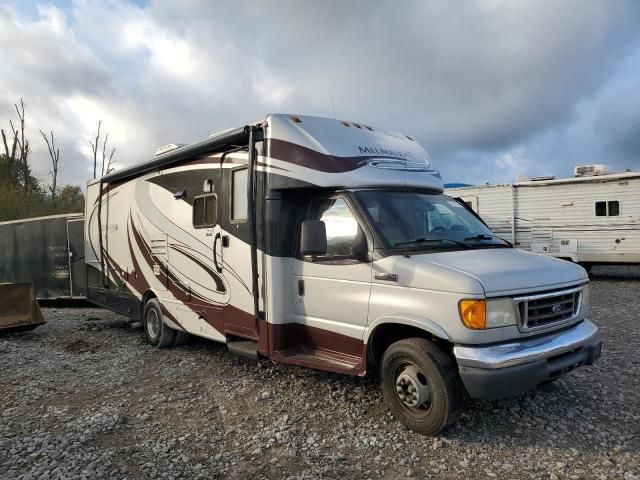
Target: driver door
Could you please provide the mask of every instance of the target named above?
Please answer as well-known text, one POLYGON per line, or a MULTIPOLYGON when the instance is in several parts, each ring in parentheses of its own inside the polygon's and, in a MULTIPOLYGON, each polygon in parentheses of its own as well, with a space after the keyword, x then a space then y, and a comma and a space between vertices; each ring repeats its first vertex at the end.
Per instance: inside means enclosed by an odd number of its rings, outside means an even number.
POLYGON ((314 259, 302 257, 299 252, 293 268, 294 322, 307 327, 307 332, 319 339, 313 341, 317 347, 322 348, 322 338, 327 338, 329 348, 338 348, 338 339, 342 336, 348 336, 347 343, 354 339, 362 340, 367 321, 372 279, 372 264, 368 259, 354 253, 356 246, 362 242, 365 234, 346 198, 342 196, 322 197, 311 201, 303 220, 320 220, 325 223, 327 239, 327 253, 314 259), (337 335, 334 343, 330 340, 333 335, 337 335))

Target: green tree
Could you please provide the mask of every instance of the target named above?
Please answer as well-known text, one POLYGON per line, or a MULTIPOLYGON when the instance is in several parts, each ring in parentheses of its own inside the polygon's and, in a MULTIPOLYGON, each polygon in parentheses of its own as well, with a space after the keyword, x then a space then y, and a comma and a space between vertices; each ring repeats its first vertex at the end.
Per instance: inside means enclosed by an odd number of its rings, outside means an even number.
POLYGON ((82 189, 78 186, 66 185, 59 190, 57 196, 56 213, 83 213, 85 200, 82 189))

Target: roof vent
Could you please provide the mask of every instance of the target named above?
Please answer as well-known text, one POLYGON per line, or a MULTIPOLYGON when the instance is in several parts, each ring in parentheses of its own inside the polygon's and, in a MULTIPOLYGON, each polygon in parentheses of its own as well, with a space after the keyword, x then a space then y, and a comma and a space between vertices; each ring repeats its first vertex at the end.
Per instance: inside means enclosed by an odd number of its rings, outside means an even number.
POLYGON ((557 177, 553 176, 535 176, 530 178, 530 181, 542 181, 553 180, 557 177))
POLYGON ((603 164, 595 164, 593 165, 582 165, 574 167, 574 177, 586 177, 593 176, 606 175, 612 173, 612 170, 610 166, 603 164))
POLYGON ((154 155, 157 156, 161 155, 168 152, 175 150, 182 147, 186 145, 187 144, 169 144, 159 148, 156 150, 154 155))

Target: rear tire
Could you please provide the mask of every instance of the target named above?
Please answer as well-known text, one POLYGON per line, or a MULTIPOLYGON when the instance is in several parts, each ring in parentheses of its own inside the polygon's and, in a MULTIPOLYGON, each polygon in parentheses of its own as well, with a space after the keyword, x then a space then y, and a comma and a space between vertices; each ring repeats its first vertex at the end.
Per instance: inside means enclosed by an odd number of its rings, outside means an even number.
POLYGON ((593 265, 589 263, 579 263, 586 271, 589 275, 591 275, 592 267, 593 265))
POLYGON ((162 309, 161 305, 158 299, 154 298, 148 301, 145 305, 144 314, 144 327, 147 343, 153 346, 160 348, 168 347, 173 344, 176 336, 176 332, 164 323, 162 309))
POLYGON ((176 330, 175 333, 175 337, 173 342, 173 346, 180 346, 184 345, 190 340, 191 336, 190 334, 184 331, 180 330, 176 330))
POLYGON ((386 403, 395 417, 410 430, 426 435, 434 436, 456 421, 462 410, 463 391, 454 362, 438 347, 430 341, 422 338, 410 338, 393 343, 384 353, 381 366, 382 389, 386 403))

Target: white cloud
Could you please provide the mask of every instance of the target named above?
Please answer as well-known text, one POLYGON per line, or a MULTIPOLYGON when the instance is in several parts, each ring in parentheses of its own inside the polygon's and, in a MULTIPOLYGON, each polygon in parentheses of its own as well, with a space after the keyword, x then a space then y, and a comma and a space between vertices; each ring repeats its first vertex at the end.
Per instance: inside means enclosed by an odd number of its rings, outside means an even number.
MULTIPOLYGON (((640 6, 632 1, 605 2, 580 0, 527 2, 497 1, 452 3, 442 0, 396 4, 276 1, 267 3, 155 0, 143 7, 121 0, 88 1, 75 0, 67 10, 49 6, 40 6, 34 19, 3 6, 0 15, 0 43, 15 42, 0 64, 0 122, 11 115, 11 105, 24 96, 33 128, 53 129, 63 141, 63 180, 82 183, 88 175, 87 140, 100 118, 117 148, 120 166, 147 159, 157 146, 173 142, 191 142, 222 129, 258 119, 273 110, 333 116, 332 97, 337 117, 361 121, 414 135, 432 152, 447 181, 511 180, 519 170, 530 174, 569 173, 570 165, 596 152, 622 164, 636 154, 629 167, 640 167, 640 147, 632 141, 639 108, 633 100, 640 72, 626 61, 639 41, 640 6)), ((40 148, 33 156, 38 171, 46 172, 47 160, 40 148)))

